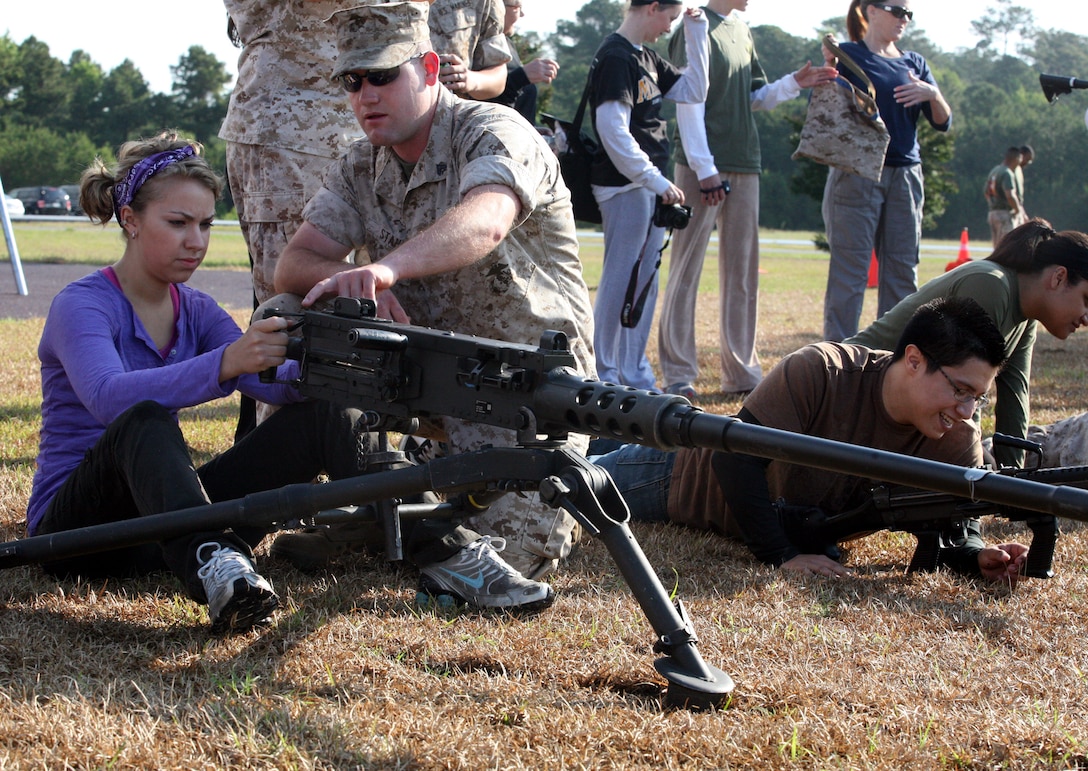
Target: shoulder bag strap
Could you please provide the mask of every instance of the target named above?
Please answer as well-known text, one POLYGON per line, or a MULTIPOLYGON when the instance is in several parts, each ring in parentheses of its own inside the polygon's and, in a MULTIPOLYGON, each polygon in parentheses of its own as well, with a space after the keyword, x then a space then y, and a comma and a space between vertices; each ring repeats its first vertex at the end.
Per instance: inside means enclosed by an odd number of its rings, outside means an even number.
POLYGON ((572 122, 572 133, 577 136, 581 128, 589 96, 593 72, 597 61, 595 57, 590 67, 577 111, 572 122))
POLYGON ((833 35, 828 34, 823 38, 823 43, 839 60, 842 64, 859 78, 865 86, 869 97, 875 101, 876 97, 875 88, 867 75, 838 45, 833 35))

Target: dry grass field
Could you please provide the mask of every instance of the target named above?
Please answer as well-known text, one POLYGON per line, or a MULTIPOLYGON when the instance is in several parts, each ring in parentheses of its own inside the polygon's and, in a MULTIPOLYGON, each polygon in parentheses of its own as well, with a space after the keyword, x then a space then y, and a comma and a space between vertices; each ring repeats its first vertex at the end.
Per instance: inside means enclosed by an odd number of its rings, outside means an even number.
MULTIPOLYGON (((854 544, 845 559, 855 575, 845 580, 791 578, 761 566, 727 540, 666 527, 634 526, 636 535, 667 589, 683 599, 694 621, 704 659, 731 674, 738 685, 727 708, 710 713, 661 710, 664 681, 653 668, 653 632, 599 542, 587 542, 551 580, 559 594, 552 608, 532 618, 425 610, 414 607, 415 571, 360 557, 323 573, 305 574, 266 558, 261 567, 285 600, 269 628, 227 638, 210 635, 205 610, 186 599, 169 575, 123 582, 56 581, 32 566, 0 570, 0 768, 83 769, 673 769, 706 768, 913 769, 1088 768, 1088 529, 1072 523, 1059 543, 1053 580, 1025 580, 1013 591, 946 574, 906 575, 913 539, 884 532, 854 544)), ((35 458, 40 398, 35 350, 42 320, 0 322, 0 540, 19 538, 35 458)), ((765 366, 819 336, 825 261, 811 254, 765 249, 759 346, 765 366)), ((1085 336, 1061 343, 1043 333, 1036 352, 1034 411, 1040 423, 1084 411, 1085 336)), ((236 402, 229 400, 185 414, 185 431, 199 458, 223 449, 229 441, 236 402)), ((698 307, 705 374, 698 384, 707 410, 730 413, 740 405, 715 397, 715 282, 709 272, 698 307)), ((1009 525, 986 523, 994 539, 1024 537, 1009 525)), ((924 260, 923 278, 943 269, 944 260, 924 260)))

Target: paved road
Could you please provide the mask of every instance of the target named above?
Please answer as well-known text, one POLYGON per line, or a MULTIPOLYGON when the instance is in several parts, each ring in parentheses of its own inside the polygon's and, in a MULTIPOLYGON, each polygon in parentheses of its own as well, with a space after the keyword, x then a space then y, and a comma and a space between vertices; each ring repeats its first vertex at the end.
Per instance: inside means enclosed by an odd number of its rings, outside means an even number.
MULTIPOLYGON (((55 294, 67 284, 96 270, 97 266, 77 264, 57 264, 23 263, 23 270, 28 296, 19 295, 13 272, 9 264, 0 264, 0 318, 20 318, 45 317, 55 294)), ((247 270, 202 268, 195 272, 188 283, 194 287, 209 294, 229 310, 243 310, 252 308, 250 275, 247 270)))

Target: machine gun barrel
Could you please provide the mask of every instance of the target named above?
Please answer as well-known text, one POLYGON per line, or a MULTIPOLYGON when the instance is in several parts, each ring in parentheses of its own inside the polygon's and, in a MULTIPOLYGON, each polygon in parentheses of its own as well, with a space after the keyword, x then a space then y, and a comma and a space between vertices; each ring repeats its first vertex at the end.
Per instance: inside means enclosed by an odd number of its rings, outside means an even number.
POLYGON ((303 366, 298 386, 305 395, 353 404, 382 416, 406 417, 440 415, 516 430, 521 446, 556 446, 574 432, 672 450, 682 447, 714 449, 742 453, 1080 520, 1088 520, 1088 491, 1040 482, 744 423, 737 418, 706 413, 681 397, 588 379, 578 374, 564 334, 546 331, 537 347, 433 330, 375 318, 373 302, 337 297, 334 313, 312 311, 304 313, 304 341, 294 349, 303 366))

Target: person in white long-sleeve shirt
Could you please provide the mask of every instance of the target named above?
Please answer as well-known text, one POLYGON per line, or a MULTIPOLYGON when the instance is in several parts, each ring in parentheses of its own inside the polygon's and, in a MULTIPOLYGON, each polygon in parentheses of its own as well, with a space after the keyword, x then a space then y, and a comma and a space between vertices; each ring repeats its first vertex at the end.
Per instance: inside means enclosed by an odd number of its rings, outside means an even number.
MULTIPOLYGON (((692 398, 696 396, 694 385, 699 375, 694 329, 694 309, 703 262, 712 229, 717 224, 719 236, 718 258, 719 262, 721 390, 728 395, 751 391, 763 378, 755 345, 757 320, 760 145, 753 111, 771 109, 800 95, 802 90, 835 79, 835 68, 808 64, 770 84, 759 61, 750 29, 737 13, 747 9, 748 0, 712 0, 703 8, 709 24, 709 87, 707 102, 677 105, 679 142, 674 146, 675 180, 693 211, 689 227, 675 233, 670 256, 669 277, 662 303, 659 332, 659 359, 666 390, 692 398)), ((669 59, 680 67, 685 61, 686 36, 681 28, 669 42, 669 59)))
POLYGON ((594 307, 595 330, 594 343, 598 376, 603 380, 646 389, 656 388, 654 372, 645 354, 657 293, 657 268, 665 231, 651 223, 657 197, 665 204, 683 204, 684 192, 665 176, 669 153, 665 121, 659 116, 663 97, 679 103, 704 102, 707 92, 707 59, 706 18, 700 9, 683 10, 680 0, 655 1, 633 0, 619 29, 604 40, 595 56, 590 76, 590 102, 592 121, 603 150, 595 160, 592 172, 593 190, 602 213, 605 249, 603 270, 594 307), (689 65, 679 69, 647 46, 669 31, 683 13, 689 65), (645 297, 640 316, 632 307, 644 291, 645 297))

